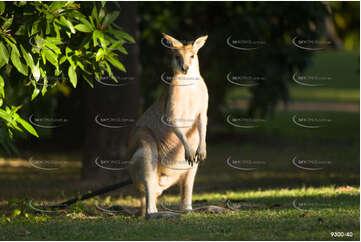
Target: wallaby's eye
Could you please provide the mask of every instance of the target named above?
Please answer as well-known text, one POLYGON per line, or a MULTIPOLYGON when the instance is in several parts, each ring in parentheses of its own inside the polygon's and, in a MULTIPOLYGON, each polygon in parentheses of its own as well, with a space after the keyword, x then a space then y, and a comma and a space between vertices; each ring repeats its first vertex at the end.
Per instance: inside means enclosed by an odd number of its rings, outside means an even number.
POLYGON ((193 60, 194 56, 194 55, 192 55, 191 57, 193 60))
POLYGON ((176 55, 175 57, 177 61, 181 61, 179 60, 181 59, 179 55, 176 55))

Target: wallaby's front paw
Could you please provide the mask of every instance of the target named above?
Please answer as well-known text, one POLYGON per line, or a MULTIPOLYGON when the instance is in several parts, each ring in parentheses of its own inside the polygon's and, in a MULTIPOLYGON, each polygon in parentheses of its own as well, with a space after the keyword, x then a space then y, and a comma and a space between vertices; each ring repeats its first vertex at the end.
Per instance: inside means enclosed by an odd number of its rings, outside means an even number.
POLYGON ((205 160, 207 156, 206 149, 204 146, 199 146, 197 150, 196 155, 198 157, 198 161, 203 161, 205 160))
POLYGON ((185 152, 185 158, 192 167, 193 165, 193 163, 197 161, 197 159, 196 152, 192 149, 186 149, 185 152))

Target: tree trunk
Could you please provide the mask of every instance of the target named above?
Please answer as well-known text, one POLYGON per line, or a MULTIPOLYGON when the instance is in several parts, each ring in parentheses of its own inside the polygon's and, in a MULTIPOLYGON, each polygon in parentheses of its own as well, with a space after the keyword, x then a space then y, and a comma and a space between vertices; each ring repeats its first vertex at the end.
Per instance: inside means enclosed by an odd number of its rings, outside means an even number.
MULTIPOLYGON (((90 182, 108 181, 122 180, 125 173, 123 168, 127 144, 128 135, 133 123, 132 121, 137 119, 139 107, 139 94, 138 73, 139 69, 138 56, 138 41, 137 44, 126 44, 125 47, 128 51, 128 55, 121 54, 120 60, 126 68, 127 72, 113 71, 119 82, 125 85, 119 85, 110 79, 106 78, 94 82, 94 88, 88 88, 86 96, 87 104, 85 127, 86 131, 85 138, 82 174, 82 178, 90 182)), ((124 2, 120 3, 120 14, 116 22, 119 26, 137 40, 138 31, 136 20, 136 10, 137 6, 135 2, 124 2)))

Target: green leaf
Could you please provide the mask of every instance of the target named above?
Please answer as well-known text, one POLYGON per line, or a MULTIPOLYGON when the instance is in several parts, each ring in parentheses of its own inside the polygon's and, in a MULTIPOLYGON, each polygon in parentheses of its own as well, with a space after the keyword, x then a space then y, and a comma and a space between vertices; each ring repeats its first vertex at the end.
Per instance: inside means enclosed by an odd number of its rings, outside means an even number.
POLYGON ((82 62, 77 60, 76 62, 76 66, 79 66, 81 70, 82 70, 86 73, 90 75, 93 74, 87 70, 86 69, 83 63, 82 62))
POLYGON ((105 17, 103 23, 103 25, 107 26, 113 23, 118 17, 120 12, 118 11, 113 11, 115 12, 108 13, 105 17))
POLYGON ((21 62, 20 58, 20 54, 18 48, 17 49, 16 45, 12 45, 11 58, 13 64, 20 73, 26 76, 27 76, 28 73, 28 69, 26 65, 21 62))
POLYGON ((5 83, 3 78, 0 74, 0 98, 4 98, 5 97, 4 86, 5 88, 5 83))
POLYGON ((97 46, 98 42, 97 44, 97 39, 100 39, 98 40, 103 41, 104 39, 104 33, 98 30, 95 30, 93 33, 93 37, 92 35, 93 39, 94 47, 97 46))
POLYGON ((87 25, 83 24, 79 24, 75 26, 74 27, 74 28, 81 32, 92 32, 92 28, 89 28, 87 25))
POLYGON ((49 35, 51 31, 50 22, 48 19, 46 22, 46 32, 45 30, 46 35, 49 35))
POLYGON ((44 54, 47 60, 52 64, 58 69, 59 68, 58 64, 57 55, 53 52, 52 51, 47 49, 43 49, 42 52, 42 54, 44 54))
POLYGON ((61 16, 60 19, 61 23, 62 23, 70 29, 71 33, 75 34, 76 31, 75 31, 74 27, 70 21, 68 20, 63 16, 61 16))
POLYGON ((59 25, 54 22, 53 21, 54 30, 56 34, 56 38, 60 38, 60 29, 59 25))
POLYGON ((73 52, 71 51, 73 50, 68 47, 66 47, 66 51, 65 54, 66 52, 66 57, 68 57, 69 53, 73 52))
POLYGON ((115 31, 114 32, 113 34, 119 39, 123 39, 127 40, 132 43, 135 43, 135 41, 133 37, 126 33, 122 31, 117 31, 119 30, 115 31))
POLYGON ((67 57, 66 56, 62 56, 59 61, 60 66, 64 61, 65 61, 67 57))
POLYGON ((95 27, 94 21, 92 16, 89 16, 89 19, 93 27, 94 25, 95 27))
POLYGON ((94 88, 94 85, 93 84, 86 75, 87 74, 82 74, 82 76, 91 87, 94 88))
POLYGON ((70 82, 71 82, 74 88, 76 88, 77 82, 77 76, 75 68, 73 66, 69 66, 68 73, 69 79, 70 77, 70 82))
POLYGON ((45 74, 43 81, 44 79, 43 84, 43 86, 41 92, 43 96, 44 96, 47 91, 48 84, 48 80, 46 75, 45 74))
POLYGON ((5 21, 2 25, 2 29, 8 29, 12 24, 14 17, 14 15, 11 16, 11 17, 6 19, 5 21))
POLYGON ((34 90, 32 94, 31 101, 35 99, 38 95, 40 92, 40 90, 36 88, 34 88, 34 90))
POLYGON ((16 217, 21 214, 21 210, 17 209, 14 209, 12 213, 12 216, 13 218, 16 217))
POLYGON ((6 112, 2 109, 0 109, 0 118, 4 119, 5 120, 10 123, 13 122, 11 116, 8 112, 6 112))
POLYGON ((126 70, 122 63, 112 57, 108 56, 105 56, 106 59, 114 66, 120 70, 124 72, 126 72, 126 70))
POLYGON ((8 64, 9 60, 9 53, 6 47, 3 43, 4 42, 0 42, 0 68, 6 64, 8 64))
POLYGON ((127 55, 128 53, 124 47, 121 45, 123 45, 122 41, 119 41, 111 45, 108 49, 109 50, 118 50, 122 53, 127 55))
POLYGON ((40 20, 36 20, 31 26, 31 35, 33 35, 39 32, 39 28, 40 20))
POLYGON ((5 11, 5 2, 1 1, 0 4, 0 15, 2 15, 5 11))
POLYGON ((31 54, 27 52, 26 51, 23 47, 24 46, 20 45, 20 48, 22 52, 24 58, 27 64, 31 69, 33 71, 35 64, 34 66, 34 62, 31 54))
POLYGON ((106 8, 102 7, 99 12, 99 22, 103 22, 102 21, 105 16, 105 9, 106 8))
POLYGON ((60 38, 54 37, 48 37, 50 36, 46 37, 46 44, 51 44, 58 45, 63 44, 63 42, 60 38))
POLYGON ((103 59, 104 55, 104 50, 101 48, 100 47, 96 54, 96 61, 98 61, 102 59, 103 59))
POLYGON ((60 1, 55 1, 51 3, 49 7, 49 10, 53 12, 56 11, 56 12, 60 12, 64 9, 61 8, 64 7, 64 2, 60 1))
POLYGON ((15 120, 18 122, 31 134, 37 137, 39 137, 36 130, 33 127, 33 126, 23 119, 19 117, 15 120))
POLYGON ((94 20, 95 19, 97 25, 99 25, 99 18, 96 6, 94 5, 93 9, 92 10, 91 16, 94 20))
POLYGON ((58 55, 61 54, 61 50, 60 49, 56 44, 61 44, 61 42, 62 41, 51 38, 47 38, 45 41, 45 46, 49 49, 51 50, 58 55))
POLYGON ((94 29, 92 24, 86 19, 84 18, 80 18, 80 22, 87 26, 89 28, 93 30, 94 29))
POLYGON ((35 65, 33 70, 32 73, 36 81, 38 81, 40 78, 40 73, 39 60, 36 66, 35 65))
POLYGON ((118 82, 118 81, 114 75, 109 64, 105 61, 104 62, 106 69, 107 73, 108 72, 109 77, 111 77, 117 84, 118 82))
POLYGON ((15 35, 19 36, 24 35, 28 34, 26 33, 26 29, 25 25, 21 25, 15 33, 15 35))

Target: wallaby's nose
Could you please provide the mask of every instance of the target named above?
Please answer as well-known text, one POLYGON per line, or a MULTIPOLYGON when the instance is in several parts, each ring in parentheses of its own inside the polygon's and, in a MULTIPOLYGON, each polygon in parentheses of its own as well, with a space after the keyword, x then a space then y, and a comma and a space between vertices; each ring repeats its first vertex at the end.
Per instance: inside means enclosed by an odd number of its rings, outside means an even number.
POLYGON ((182 70, 185 74, 188 70, 189 68, 189 66, 185 64, 184 65, 183 63, 182 70))

